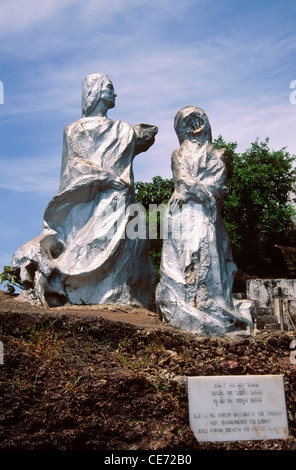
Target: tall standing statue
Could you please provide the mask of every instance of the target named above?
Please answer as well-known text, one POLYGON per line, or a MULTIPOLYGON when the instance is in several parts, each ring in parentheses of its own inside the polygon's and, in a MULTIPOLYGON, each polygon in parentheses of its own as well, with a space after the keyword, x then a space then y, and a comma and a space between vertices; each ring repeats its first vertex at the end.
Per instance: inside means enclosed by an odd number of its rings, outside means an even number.
POLYGON ((149 249, 145 237, 137 236, 133 223, 135 198, 133 170, 133 160, 136 155, 147 150, 154 142, 158 127, 142 124, 132 127, 127 123, 119 120, 112 120, 107 117, 108 110, 114 107, 116 95, 111 80, 105 74, 92 74, 85 78, 82 85, 82 118, 67 126, 64 131, 61 177, 58 193, 49 203, 44 214, 43 229, 40 235, 17 250, 13 257, 12 266, 20 269, 20 275, 25 287, 23 297, 30 301, 52 306, 71 304, 91 304, 110 303, 139 305, 149 307, 156 275, 149 256, 149 249))
POLYGON ((225 184, 226 169, 223 157, 224 150, 216 150, 212 143, 211 127, 207 116, 203 110, 194 106, 186 106, 179 111, 175 118, 174 126, 181 146, 172 153, 172 167, 175 189, 167 207, 167 235, 164 240, 163 245, 161 268, 161 278, 156 291, 156 303, 162 319, 175 327, 208 336, 221 336, 236 331, 251 332, 251 318, 249 314, 243 315, 235 309, 232 298, 233 279, 236 269, 232 256, 229 238, 221 216, 221 204, 228 191, 225 184))

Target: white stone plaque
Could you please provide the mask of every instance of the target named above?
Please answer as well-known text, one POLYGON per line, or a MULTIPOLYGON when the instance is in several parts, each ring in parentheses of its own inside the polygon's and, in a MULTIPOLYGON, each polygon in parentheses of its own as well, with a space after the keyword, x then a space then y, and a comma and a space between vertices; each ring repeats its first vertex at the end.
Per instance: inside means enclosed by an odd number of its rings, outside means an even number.
POLYGON ((199 442, 210 442, 244 440, 259 440, 284 438, 288 436, 288 426, 283 375, 249 375, 245 376, 230 376, 188 377, 189 420, 190 426, 199 442))

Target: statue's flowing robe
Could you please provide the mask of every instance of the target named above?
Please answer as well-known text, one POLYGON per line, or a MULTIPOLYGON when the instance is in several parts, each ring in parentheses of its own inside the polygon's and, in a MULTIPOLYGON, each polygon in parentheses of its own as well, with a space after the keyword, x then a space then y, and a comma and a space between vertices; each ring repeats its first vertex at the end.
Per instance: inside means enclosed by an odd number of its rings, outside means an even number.
MULTIPOLYGON (((67 126, 64 132, 63 151, 60 186, 57 194, 49 203, 44 214, 43 229, 40 235, 17 250, 13 257, 12 265, 20 269, 20 276, 25 286, 23 296, 30 300, 50 305, 115 303, 120 304, 134 304, 148 307, 152 301, 152 291, 155 280, 155 272, 149 257, 149 250, 145 235, 137 236, 132 217, 136 216, 132 165, 138 138, 133 128, 125 122, 95 117, 97 118, 83 118, 67 126), (113 184, 119 177, 125 184, 124 189, 114 189, 113 184)), ((137 215, 143 219, 144 214, 137 215)))
POLYGON ((232 296, 233 281, 236 267, 233 261, 230 241, 221 214, 220 205, 227 192, 225 184, 226 169, 222 150, 216 150, 210 142, 202 146, 186 140, 172 155, 172 169, 175 185, 175 190, 167 206, 167 235, 164 240, 161 267, 161 277, 156 292, 156 303, 163 319, 174 326, 204 335, 222 335, 235 330, 248 330, 251 322, 234 309, 232 296))

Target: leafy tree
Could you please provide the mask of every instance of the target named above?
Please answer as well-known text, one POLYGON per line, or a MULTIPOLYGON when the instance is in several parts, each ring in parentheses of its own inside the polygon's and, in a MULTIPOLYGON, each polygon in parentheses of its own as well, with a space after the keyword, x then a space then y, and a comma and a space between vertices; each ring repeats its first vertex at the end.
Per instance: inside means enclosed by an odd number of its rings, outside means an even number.
POLYGON ((142 204, 146 210, 149 210, 149 205, 154 204, 158 205, 163 204, 167 204, 174 190, 174 184, 173 179, 164 179, 160 176, 156 176, 152 178, 152 182, 135 182, 136 198, 138 203, 142 204))

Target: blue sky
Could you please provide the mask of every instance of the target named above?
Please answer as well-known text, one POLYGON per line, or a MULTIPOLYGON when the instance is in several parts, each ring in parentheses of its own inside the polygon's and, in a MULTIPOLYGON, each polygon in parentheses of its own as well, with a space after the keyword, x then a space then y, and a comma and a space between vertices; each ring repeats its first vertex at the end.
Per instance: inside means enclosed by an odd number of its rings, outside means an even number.
POLYGON ((97 72, 107 73, 113 81, 117 95, 116 107, 109 112, 109 117, 126 121, 132 125, 142 122, 158 125, 159 129, 155 144, 149 151, 136 157, 134 171, 136 180, 149 181, 154 175, 171 178, 170 157, 178 143, 173 127, 174 116, 181 107, 190 104, 203 108, 209 116, 214 138, 221 134, 226 141, 237 141, 239 150, 244 151, 257 137, 261 140, 270 137, 270 147, 276 150, 285 146, 291 154, 296 154, 295 130, 296 118, 296 106, 290 103, 290 83, 296 79, 295 55, 296 49, 296 3, 290 0, 148 0, 0 0, 0 80, 4 86, 4 103, 0 105, 0 203, 1 215, 0 238, 0 267, 11 262, 12 253, 21 245, 40 234, 44 209, 49 201, 56 193, 59 181, 62 147, 62 136, 64 127, 80 117, 81 83, 86 75, 97 72))

